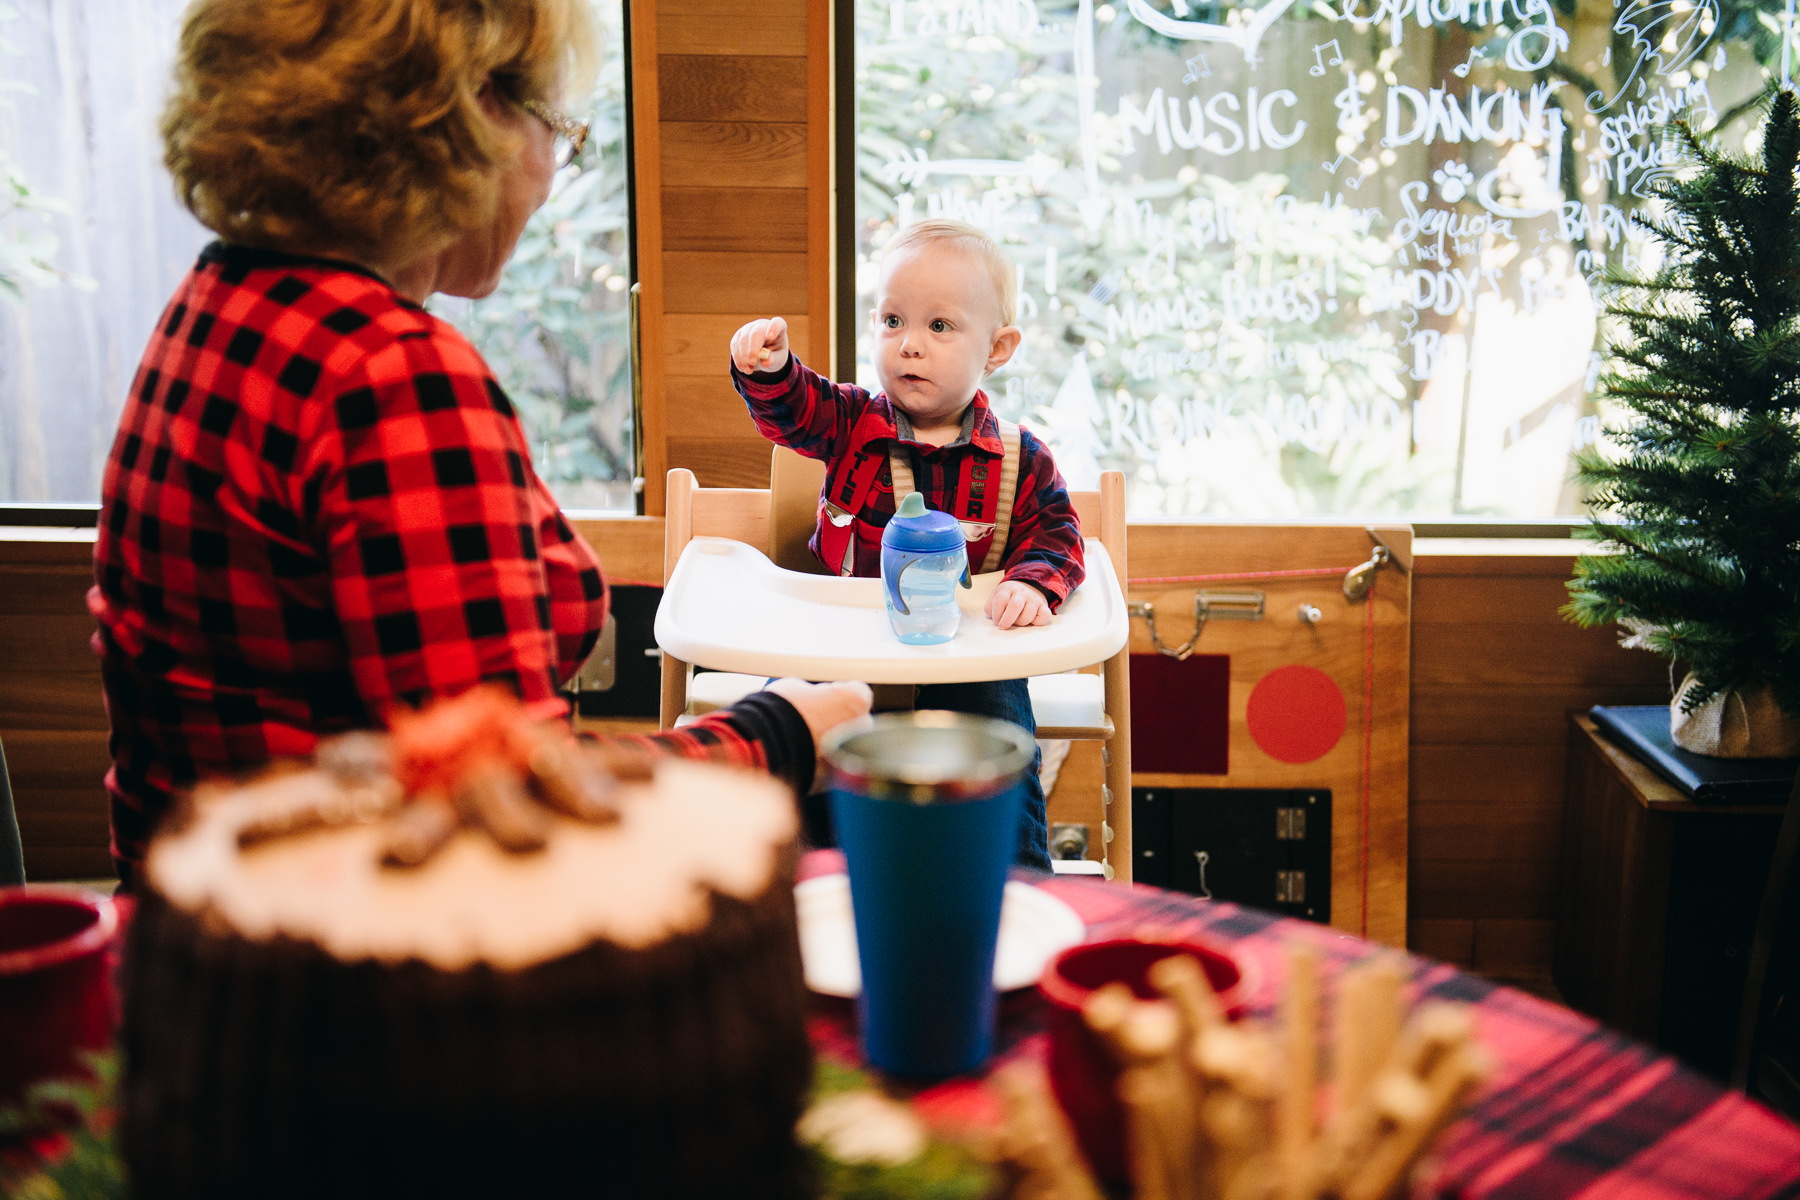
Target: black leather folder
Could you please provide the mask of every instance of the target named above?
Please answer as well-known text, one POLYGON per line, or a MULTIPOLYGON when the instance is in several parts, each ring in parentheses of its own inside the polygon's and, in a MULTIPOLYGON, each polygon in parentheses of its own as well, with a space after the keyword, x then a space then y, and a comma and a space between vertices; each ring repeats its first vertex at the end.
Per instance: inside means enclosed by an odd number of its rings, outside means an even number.
POLYGON ((1800 766, 1800 758, 1770 759, 1721 758, 1696 754, 1675 746, 1670 735, 1670 711, 1667 705, 1645 706, 1594 706, 1589 713, 1601 733, 1664 777, 1696 803, 1745 804, 1784 804, 1800 766))

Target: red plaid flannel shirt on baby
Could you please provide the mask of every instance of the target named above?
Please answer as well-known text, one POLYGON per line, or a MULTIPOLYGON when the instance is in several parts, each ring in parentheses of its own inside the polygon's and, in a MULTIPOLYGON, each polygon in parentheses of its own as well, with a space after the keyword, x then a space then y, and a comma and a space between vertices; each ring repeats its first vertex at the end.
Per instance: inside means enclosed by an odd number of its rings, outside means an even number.
MULTIPOLYGON (((91 606, 111 728, 113 855, 131 865, 172 793, 201 778, 309 752, 319 735, 378 722, 387 709, 497 680, 514 689, 540 717, 567 711, 556 690, 588 655, 605 617, 607 591, 596 560, 533 471, 514 408, 476 351, 453 329, 355 266, 213 244, 181 285, 144 353, 105 472, 91 606)), ((668 753, 766 766, 763 750, 725 717, 651 740, 668 753)))
MULTIPOLYGON (((828 465, 827 485, 835 502, 851 508, 855 503, 845 488, 868 455, 880 456, 876 477, 854 513, 854 574, 863 578, 879 576, 881 533, 896 507, 886 455, 893 442, 907 448, 914 459, 915 482, 930 509, 970 517, 970 502, 980 503, 983 475, 1004 455, 997 424, 984 393, 977 392, 965 417, 963 434, 942 448, 902 438, 889 398, 822 378, 791 355, 787 369, 778 375, 732 373, 735 385, 762 435, 828 465)), ((1009 537, 1001 565, 1006 579, 1029 582, 1044 592, 1055 610, 1084 579, 1084 542, 1067 489, 1045 444, 1022 428, 1016 494, 1009 537)), ((821 552, 817 528, 811 542, 815 555, 821 552)))

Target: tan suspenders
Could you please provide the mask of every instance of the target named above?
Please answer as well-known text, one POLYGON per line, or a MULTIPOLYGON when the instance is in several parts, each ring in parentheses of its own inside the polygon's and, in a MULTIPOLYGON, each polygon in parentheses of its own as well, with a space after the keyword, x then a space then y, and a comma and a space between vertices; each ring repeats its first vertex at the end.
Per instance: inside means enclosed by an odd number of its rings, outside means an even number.
MULTIPOLYGON (((991 529, 992 541, 978 573, 992 572, 1000 569, 1009 535, 1016 493, 1020 458, 1020 434, 1018 425, 996 418, 1003 451, 1001 473, 996 494, 995 521, 991 529)), ((916 489, 908 453, 895 441, 890 447, 889 459, 891 479, 896 503, 908 493, 916 489)), ((983 525, 961 521, 967 541, 976 541, 988 531, 983 525)), ((850 557, 847 553, 844 574, 849 574, 850 557)))

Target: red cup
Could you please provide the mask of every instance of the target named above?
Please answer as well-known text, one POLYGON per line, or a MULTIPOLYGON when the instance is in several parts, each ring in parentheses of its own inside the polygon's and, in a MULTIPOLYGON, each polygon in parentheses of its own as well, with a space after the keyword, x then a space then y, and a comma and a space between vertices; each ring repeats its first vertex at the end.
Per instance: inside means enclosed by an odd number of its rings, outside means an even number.
POLYGON ((1082 1018, 1082 1008, 1095 991, 1115 981, 1128 985, 1139 999, 1160 999, 1147 977, 1153 963, 1182 953, 1198 961, 1228 1018, 1241 1017, 1253 987, 1246 970, 1234 956, 1215 945, 1187 936, 1144 931, 1133 937, 1077 945, 1060 953, 1047 967, 1037 987, 1049 1007, 1049 1075, 1054 1092, 1092 1169, 1105 1181, 1129 1182, 1123 1114, 1116 1092, 1119 1066, 1082 1018))
POLYGON ((16 1103, 28 1084, 40 1079, 85 1073, 78 1052, 103 1050, 110 1044, 116 1016, 110 949, 119 932, 120 912, 113 898, 73 888, 32 885, 0 889, 0 1104, 16 1103))

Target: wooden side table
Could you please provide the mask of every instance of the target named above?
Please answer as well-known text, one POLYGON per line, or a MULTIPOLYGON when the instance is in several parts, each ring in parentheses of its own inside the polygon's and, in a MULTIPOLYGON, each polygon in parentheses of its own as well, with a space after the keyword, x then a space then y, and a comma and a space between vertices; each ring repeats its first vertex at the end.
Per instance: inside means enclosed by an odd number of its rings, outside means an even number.
POLYGON ((1603 736, 1585 714, 1572 714, 1568 743, 1560 881, 1553 978, 1569 1005, 1631 1036, 1650 1042, 1720 1080, 1729 1075, 1748 951, 1782 812, 1781 805, 1696 805, 1654 771, 1603 736))

